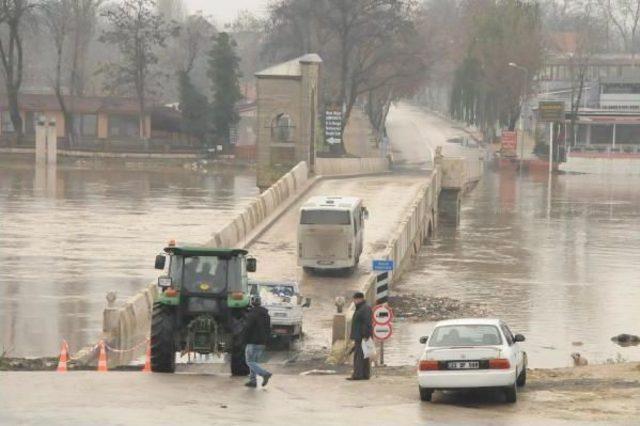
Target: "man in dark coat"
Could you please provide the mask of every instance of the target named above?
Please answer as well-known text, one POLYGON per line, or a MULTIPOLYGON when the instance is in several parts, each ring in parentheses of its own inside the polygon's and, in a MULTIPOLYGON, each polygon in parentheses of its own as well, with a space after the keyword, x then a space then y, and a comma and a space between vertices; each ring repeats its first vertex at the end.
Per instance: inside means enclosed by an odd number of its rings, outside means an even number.
POLYGON ((257 387, 257 374, 263 378, 262 387, 266 386, 272 374, 260 366, 258 362, 264 351, 271 333, 270 318, 268 310, 261 306, 261 299, 257 296, 253 296, 251 300, 252 307, 251 311, 247 315, 245 332, 246 346, 245 354, 246 358, 246 362, 250 370, 250 374, 249 381, 244 385, 253 388, 257 387))
POLYGON ((372 311, 370 306, 366 303, 363 292, 356 292, 353 297, 355 307, 355 311, 352 318, 351 327, 351 338, 354 342, 353 375, 346 380, 368 380, 370 377, 370 359, 364 358, 364 354, 362 348, 362 343, 363 339, 368 339, 372 337, 372 311))

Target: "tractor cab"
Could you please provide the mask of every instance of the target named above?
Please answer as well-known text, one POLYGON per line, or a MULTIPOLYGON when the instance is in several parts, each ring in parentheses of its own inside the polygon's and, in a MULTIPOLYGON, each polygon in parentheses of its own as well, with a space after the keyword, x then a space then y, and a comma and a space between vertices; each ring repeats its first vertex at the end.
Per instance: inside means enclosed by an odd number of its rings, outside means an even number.
POLYGON ((183 304, 187 313, 195 314, 205 312, 216 314, 223 310, 220 302, 227 308, 243 308, 249 305, 248 277, 246 272, 254 272, 256 268, 256 259, 247 256, 247 251, 239 249, 225 249, 169 245, 164 249, 165 255, 161 254, 156 257, 156 269, 164 269, 168 256, 169 263, 167 274, 158 278, 158 285, 162 291, 158 302, 172 305, 183 304))

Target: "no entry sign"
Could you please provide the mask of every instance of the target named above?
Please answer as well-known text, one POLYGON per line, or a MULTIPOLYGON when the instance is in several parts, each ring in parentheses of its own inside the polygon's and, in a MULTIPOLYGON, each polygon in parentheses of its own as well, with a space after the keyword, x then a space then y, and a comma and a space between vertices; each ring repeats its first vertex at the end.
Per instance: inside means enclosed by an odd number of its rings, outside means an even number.
POLYGON ((389 324, 374 324, 373 331, 373 336, 378 340, 384 341, 390 337, 391 337, 392 333, 392 326, 389 322, 389 324))
POLYGON ((374 324, 385 325, 390 324, 393 319, 393 311, 389 306, 385 305, 376 305, 373 310, 373 318, 374 324))

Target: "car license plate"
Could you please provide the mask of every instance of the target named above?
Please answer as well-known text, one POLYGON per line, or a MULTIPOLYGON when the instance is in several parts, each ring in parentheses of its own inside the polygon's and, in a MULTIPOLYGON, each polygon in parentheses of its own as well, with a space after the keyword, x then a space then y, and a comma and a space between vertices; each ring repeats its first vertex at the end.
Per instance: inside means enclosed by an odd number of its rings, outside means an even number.
POLYGON ((448 365, 448 369, 479 369, 479 362, 477 361, 466 361, 464 362, 449 362, 448 365))

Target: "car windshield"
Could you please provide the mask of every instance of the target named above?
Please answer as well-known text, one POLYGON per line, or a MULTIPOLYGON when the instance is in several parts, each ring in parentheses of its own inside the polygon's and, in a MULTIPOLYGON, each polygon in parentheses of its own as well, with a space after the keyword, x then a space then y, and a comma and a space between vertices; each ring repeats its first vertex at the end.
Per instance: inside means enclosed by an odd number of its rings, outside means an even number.
POLYGON ((217 293, 226 289, 228 265, 228 261, 214 256, 196 256, 192 257, 185 257, 183 266, 182 281, 183 287, 189 292, 198 292, 217 293))
POLYGON ((296 299, 297 297, 293 286, 289 285, 253 285, 251 293, 254 294, 259 294, 262 304, 266 305, 284 303, 296 303, 296 299))
POLYGON ((300 223, 306 225, 350 225, 350 215, 349 211, 331 210, 302 210, 301 215, 300 223))
POLYGON ((492 325, 486 325, 475 324, 471 325, 450 325, 437 327, 429 340, 429 346, 434 347, 467 346, 476 346, 497 345, 501 344, 502 340, 497 327, 492 325))

